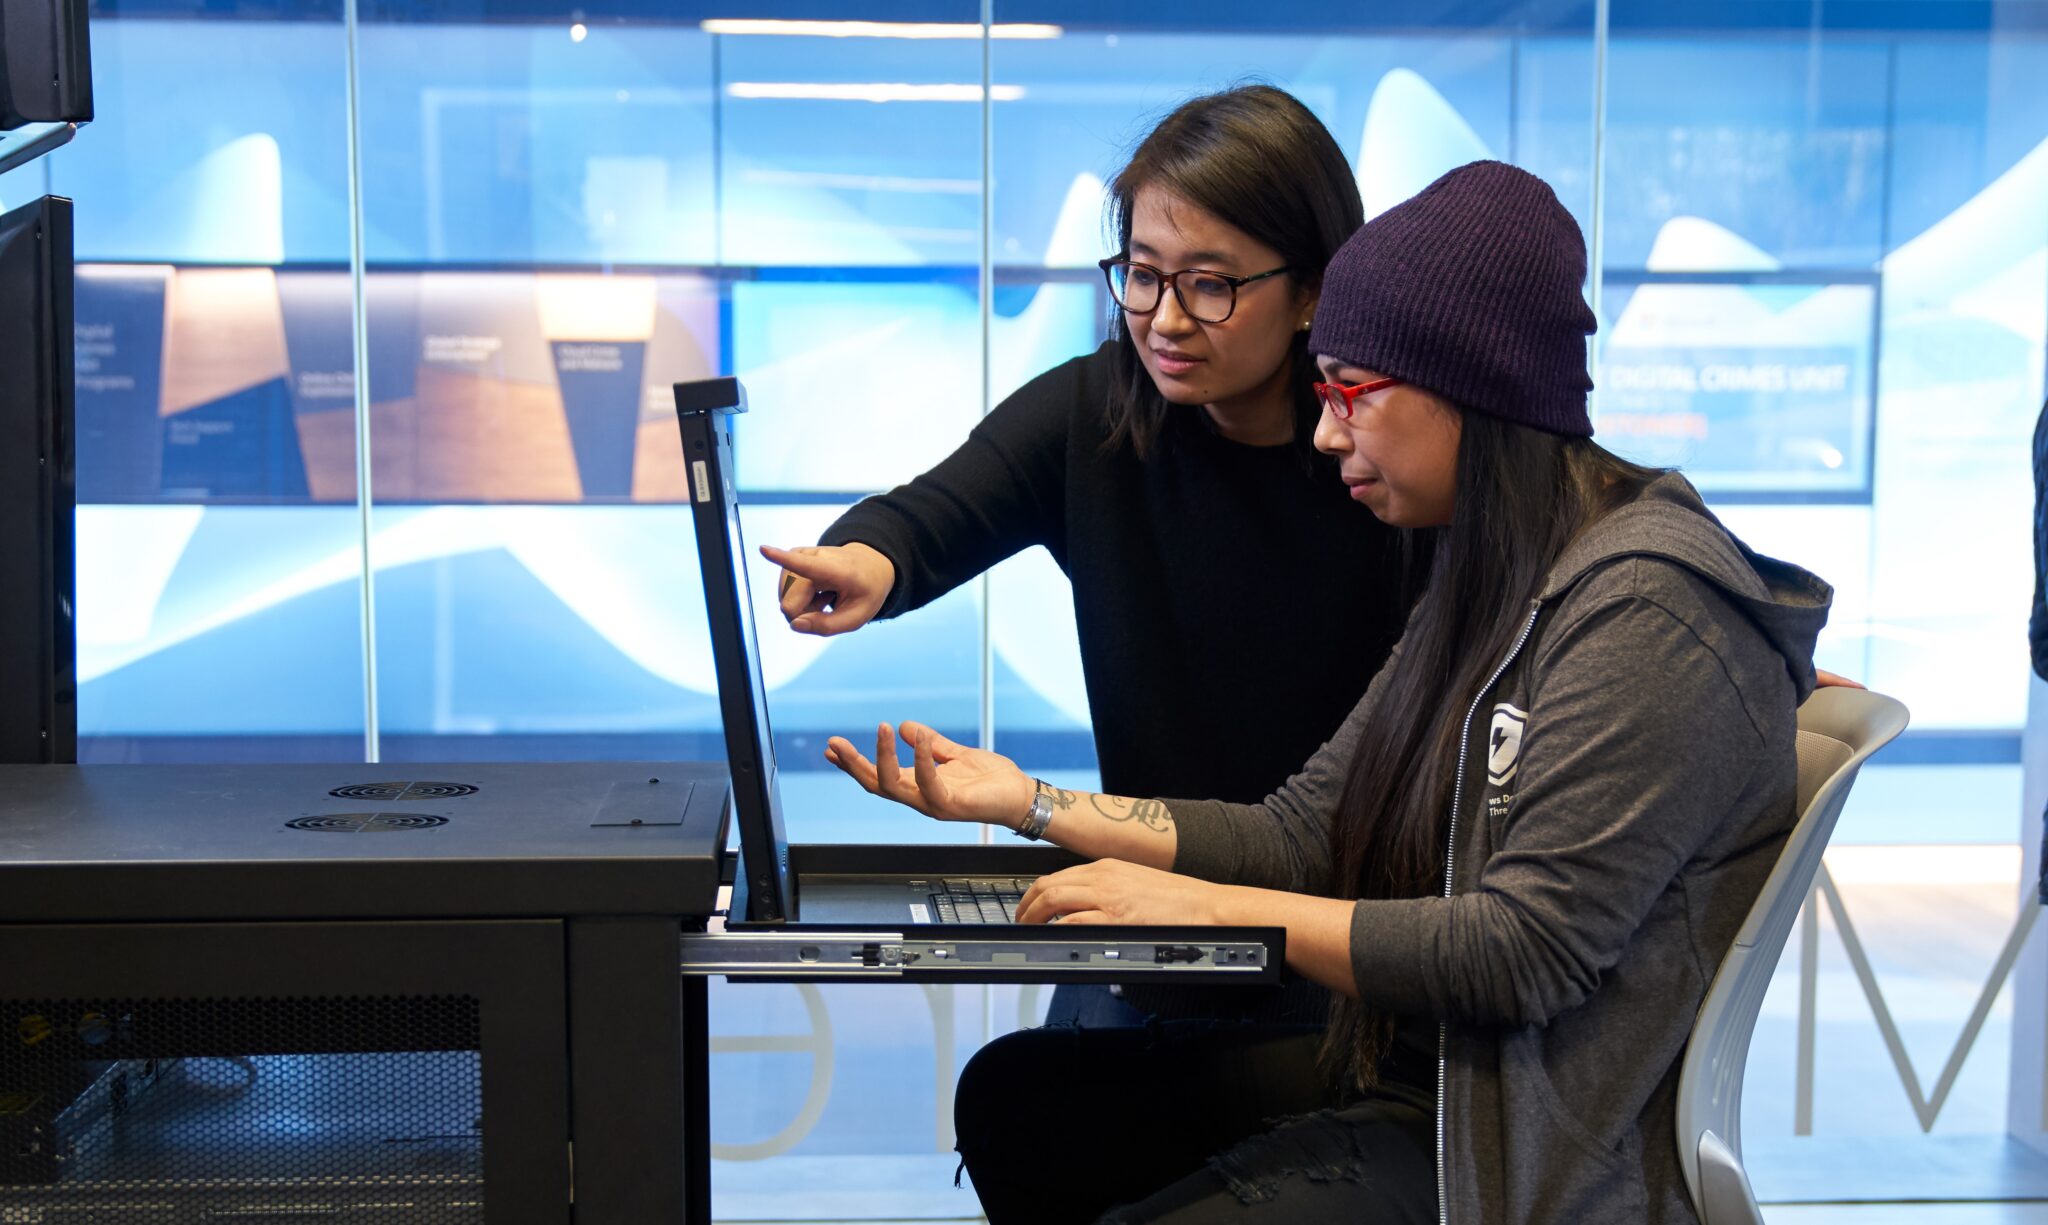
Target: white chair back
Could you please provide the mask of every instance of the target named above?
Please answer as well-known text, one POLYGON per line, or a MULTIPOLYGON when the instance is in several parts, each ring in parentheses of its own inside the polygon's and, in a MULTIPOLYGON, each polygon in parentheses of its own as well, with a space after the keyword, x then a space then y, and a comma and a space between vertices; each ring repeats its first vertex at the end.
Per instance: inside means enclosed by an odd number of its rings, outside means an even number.
POLYGON ((1740 1108, 1746 1058, 1761 1004, 1794 921, 1816 877, 1825 850, 1861 764, 1906 727, 1909 713, 1901 702, 1879 693, 1840 687, 1818 689, 1798 710, 1798 822, 1708 990, 1687 1046, 1679 1085, 1677 1142, 1688 1189, 1704 1225, 1764 1225, 1741 1161, 1740 1108))

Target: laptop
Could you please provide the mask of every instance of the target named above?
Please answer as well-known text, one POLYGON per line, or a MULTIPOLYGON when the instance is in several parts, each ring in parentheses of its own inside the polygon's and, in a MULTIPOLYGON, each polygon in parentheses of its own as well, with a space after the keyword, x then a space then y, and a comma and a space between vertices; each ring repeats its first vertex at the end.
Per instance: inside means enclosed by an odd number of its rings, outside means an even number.
POLYGON ((1015 922, 1016 901, 1036 877, 1082 861, 1050 846, 792 844, 787 837, 751 602, 734 474, 732 421, 746 406, 739 381, 729 377, 675 384, 730 772, 732 816, 740 834, 735 883, 722 931, 685 939, 685 971, 771 979, 896 977, 968 982, 1140 981, 1277 983, 1284 963, 1284 928, 1256 928, 1026 925, 1015 922))

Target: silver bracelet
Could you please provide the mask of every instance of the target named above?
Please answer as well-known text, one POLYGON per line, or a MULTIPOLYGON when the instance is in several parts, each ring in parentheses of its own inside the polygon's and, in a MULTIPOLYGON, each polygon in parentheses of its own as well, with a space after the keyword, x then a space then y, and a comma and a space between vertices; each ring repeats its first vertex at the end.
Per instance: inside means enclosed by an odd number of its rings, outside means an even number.
POLYGON ((1018 836, 1028 840, 1037 841, 1042 839, 1051 821, 1053 810, 1050 788, 1043 781, 1033 778, 1037 788, 1025 821, 1014 831, 1018 836))

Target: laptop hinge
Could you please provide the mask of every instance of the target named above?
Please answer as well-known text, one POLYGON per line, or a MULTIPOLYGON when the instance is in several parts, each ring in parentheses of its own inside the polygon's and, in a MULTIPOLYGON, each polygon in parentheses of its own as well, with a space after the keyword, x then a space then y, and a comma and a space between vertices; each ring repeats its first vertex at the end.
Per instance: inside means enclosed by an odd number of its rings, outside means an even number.
MULTIPOLYGON (((744 869, 744 863, 740 862, 733 872, 733 883, 728 911, 728 922, 744 922, 754 926, 771 927, 781 927, 787 920, 781 916, 757 919, 751 915, 751 891, 747 873, 744 869)), ((743 852, 727 852, 728 861, 744 861, 743 852)))

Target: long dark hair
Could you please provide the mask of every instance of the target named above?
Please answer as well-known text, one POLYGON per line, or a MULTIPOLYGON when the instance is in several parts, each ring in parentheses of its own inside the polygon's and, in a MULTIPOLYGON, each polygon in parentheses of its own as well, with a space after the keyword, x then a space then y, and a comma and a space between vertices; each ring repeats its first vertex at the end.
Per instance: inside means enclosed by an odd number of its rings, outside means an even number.
MULTIPOLYGON (((1364 726, 1332 826, 1333 890, 1347 898, 1396 899, 1442 893, 1446 833, 1462 724, 1471 701, 1512 646, 1550 569, 1578 533, 1636 495, 1661 473, 1619 459, 1587 438, 1561 437, 1475 411, 1462 415, 1451 523, 1424 533, 1437 539, 1416 613, 1387 671, 1377 717, 1364 726)), ((1372 1089, 1394 1033, 1392 1016, 1337 997, 1324 1056, 1359 1089, 1372 1089)))
MULTIPOLYGON (((1155 127, 1110 184, 1110 218, 1122 252, 1129 251, 1134 200, 1141 189, 1155 186, 1209 213, 1279 253, 1297 286, 1316 287, 1330 258, 1365 219, 1355 179, 1339 147, 1321 121, 1292 95, 1270 85, 1250 84, 1186 101, 1155 127)), ((1108 411, 1110 449, 1128 442, 1142 458, 1158 438, 1171 408, 1144 367, 1120 310, 1113 310, 1109 332, 1116 342, 1113 385, 1108 411)), ((1299 418, 1314 410, 1310 384, 1318 375, 1303 332, 1295 334, 1288 359, 1299 418)), ((1297 429, 1297 441, 1305 444, 1307 430, 1297 429)))

